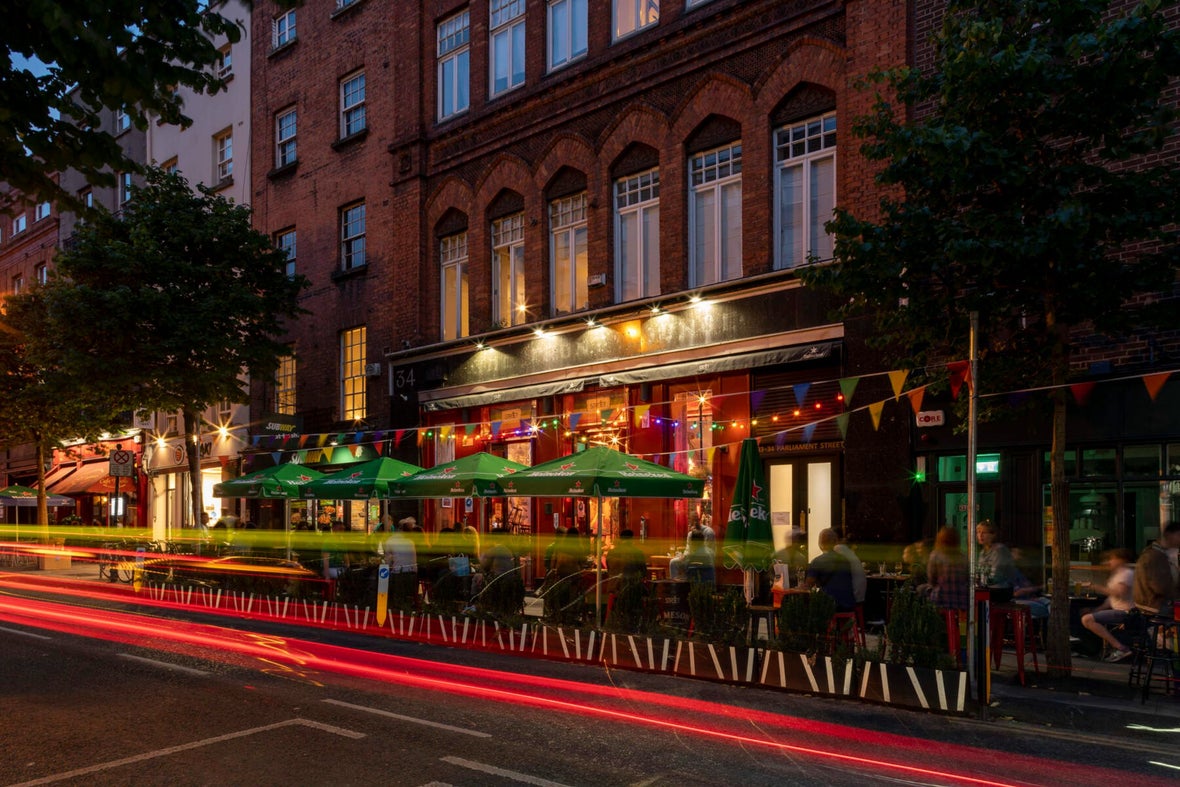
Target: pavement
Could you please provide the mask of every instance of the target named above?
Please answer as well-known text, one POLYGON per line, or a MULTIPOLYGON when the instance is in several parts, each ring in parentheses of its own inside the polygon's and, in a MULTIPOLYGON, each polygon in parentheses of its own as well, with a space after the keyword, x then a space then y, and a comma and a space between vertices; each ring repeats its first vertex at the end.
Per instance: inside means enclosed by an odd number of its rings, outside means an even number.
MULTIPOLYGON (((1056 677, 1048 670, 1043 653, 1038 654, 1039 669, 1034 669, 1032 655, 1026 654, 1025 685, 1021 684, 1017 673, 1014 653, 1005 650, 1000 667, 991 674, 991 703, 980 717, 993 722, 1035 725, 1043 730, 1082 734, 1156 737, 1180 732, 1180 692, 1167 694, 1155 687, 1144 702, 1138 689, 1129 685, 1130 662, 1110 663, 1074 654, 1071 675, 1067 678, 1056 677)), ((70 566, 36 572, 71 579, 98 580, 97 566, 75 562, 70 566)), ((526 615, 540 616, 541 601, 529 595, 526 599, 526 615)))

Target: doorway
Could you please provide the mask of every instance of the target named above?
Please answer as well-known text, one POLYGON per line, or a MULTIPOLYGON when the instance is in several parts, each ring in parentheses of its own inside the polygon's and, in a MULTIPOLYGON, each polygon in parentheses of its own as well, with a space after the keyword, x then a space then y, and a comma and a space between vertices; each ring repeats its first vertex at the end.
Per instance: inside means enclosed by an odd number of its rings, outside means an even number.
POLYGON ((768 471, 768 478, 772 533, 776 550, 787 547, 793 531, 799 531, 806 536, 809 560, 819 554, 818 535, 821 530, 838 525, 839 495, 836 458, 831 457, 792 460, 770 464, 768 471))

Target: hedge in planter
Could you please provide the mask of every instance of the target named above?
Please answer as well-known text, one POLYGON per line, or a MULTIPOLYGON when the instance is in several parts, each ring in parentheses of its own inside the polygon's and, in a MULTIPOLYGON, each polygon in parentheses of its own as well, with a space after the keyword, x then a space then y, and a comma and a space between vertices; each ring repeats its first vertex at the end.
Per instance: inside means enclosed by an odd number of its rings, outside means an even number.
POLYGON ((692 620, 692 640, 679 642, 673 671, 679 674, 710 679, 739 682, 752 682, 756 680, 757 650, 746 644, 750 616, 743 589, 739 587, 731 587, 719 594, 710 583, 697 583, 692 586, 689 593, 689 604, 692 620))
POLYGON ((766 686, 820 694, 850 695, 852 687, 852 664, 845 638, 834 636, 832 625, 837 605, 832 597, 818 590, 807 593, 792 593, 785 598, 778 612, 776 637, 764 656, 760 682, 766 686))

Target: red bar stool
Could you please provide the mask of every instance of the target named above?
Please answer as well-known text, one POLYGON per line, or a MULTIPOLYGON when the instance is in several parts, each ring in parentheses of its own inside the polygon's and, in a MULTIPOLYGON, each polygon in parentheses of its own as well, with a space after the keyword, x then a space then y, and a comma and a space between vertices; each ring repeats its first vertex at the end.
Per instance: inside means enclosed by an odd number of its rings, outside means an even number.
POLYGON ((830 623, 828 635, 833 642, 842 642, 853 648, 859 643, 863 648, 865 644, 864 628, 859 625, 857 613, 853 611, 835 613, 830 623))
POLYGON ((955 661, 956 666, 962 666, 961 651, 961 637, 963 624, 966 620, 967 611, 950 608, 943 608, 942 612, 947 633, 947 641, 948 651, 955 661))
POLYGON ((990 612, 993 662, 996 668, 1000 666, 1004 646, 1011 641, 1017 660, 1017 672, 1021 685, 1025 685, 1024 661, 1027 647, 1031 652, 1034 664, 1034 672, 1039 672, 1035 634, 1032 627, 1031 610, 1025 605, 1015 603, 991 604, 990 612), (1010 625, 1013 639, 1007 641, 1006 634, 1010 625))

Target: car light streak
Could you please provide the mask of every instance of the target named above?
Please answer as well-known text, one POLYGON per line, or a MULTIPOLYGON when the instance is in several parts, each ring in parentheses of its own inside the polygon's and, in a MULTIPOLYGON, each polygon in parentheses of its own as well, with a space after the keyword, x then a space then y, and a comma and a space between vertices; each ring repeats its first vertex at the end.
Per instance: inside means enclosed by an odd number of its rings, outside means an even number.
MULTIPOLYGON (((644 726, 790 754, 805 755, 867 769, 877 769, 955 783, 988 785, 1045 783, 1043 774, 1051 774, 1052 784, 1113 783, 1125 775, 1090 766, 938 742, 679 697, 606 686, 590 686, 577 682, 417 659, 158 618, 144 619, 133 614, 97 609, 80 610, 65 604, 0 596, 0 619, 16 624, 130 644, 212 660, 240 663, 269 672, 276 668, 313 683, 329 673, 507 703, 644 726), (955 771, 930 764, 935 757, 954 765, 955 771), (904 752, 925 766, 904 762, 898 755, 904 752), (999 767, 1004 768, 1004 781, 989 777, 999 767), (750 727, 758 728, 760 735, 749 734, 750 727)), ((1142 777, 1139 784, 1169 783, 1142 777)))

